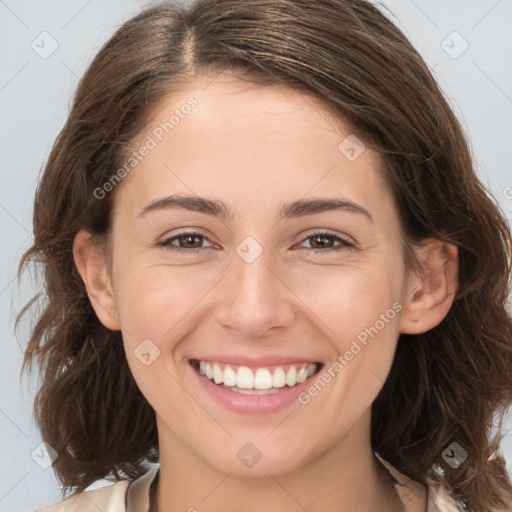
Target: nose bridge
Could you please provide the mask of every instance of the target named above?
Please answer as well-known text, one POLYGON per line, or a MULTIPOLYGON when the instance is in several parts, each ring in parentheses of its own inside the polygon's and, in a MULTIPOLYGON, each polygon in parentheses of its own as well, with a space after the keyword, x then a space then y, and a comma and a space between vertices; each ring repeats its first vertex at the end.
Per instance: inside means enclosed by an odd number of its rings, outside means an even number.
POLYGON ((225 294, 223 303, 220 307, 220 311, 218 319, 223 325, 234 328, 247 337, 255 337, 260 336, 270 329, 289 325, 293 320, 293 307, 288 289, 283 282, 275 263, 275 259, 270 251, 266 250, 255 240, 248 236, 237 248, 232 263, 232 270, 228 275, 224 285, 225 294))
POLYGON ((276 272, 270 269, 275 265, 271 256, 267 253, 263 253, 252 261, 248 261, 238 255, 234 260, 234 283, 239 292, 244 297, 248 304, 258 305, 261 300, 265 303, 273 302, 279 292, 276 288, 276 272))

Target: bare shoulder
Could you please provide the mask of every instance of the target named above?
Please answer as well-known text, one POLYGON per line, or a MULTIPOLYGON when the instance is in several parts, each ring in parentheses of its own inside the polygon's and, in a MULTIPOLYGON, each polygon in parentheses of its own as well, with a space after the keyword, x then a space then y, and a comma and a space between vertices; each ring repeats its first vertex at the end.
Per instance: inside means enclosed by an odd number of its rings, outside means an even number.
POLYGON ((85 491, 79 494, 63 500, 52 505, 36 509, 34 512, 98 512, 99 509, 103 512, 125 512, 125 502, 126 492, 131 480, 121 480, 119 482, 89 491, 85 491))

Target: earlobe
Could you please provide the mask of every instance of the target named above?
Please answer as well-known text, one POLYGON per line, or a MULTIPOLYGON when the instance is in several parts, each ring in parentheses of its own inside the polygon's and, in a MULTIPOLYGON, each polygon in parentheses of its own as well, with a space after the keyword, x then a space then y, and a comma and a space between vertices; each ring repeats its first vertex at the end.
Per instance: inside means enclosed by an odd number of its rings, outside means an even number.
POLYGON ((75 263, 85 285, 89 298, 98 318, 105 327, 112 330, 119 330, 120 326, 115 299, 107 267, 107 264, 102 250, 94 241, 91 234, 85 230, 81 230, 76 234, 73 245, 73 252, 75 263))
POLYGON ((416 275, 410 279, 400 325, 400 333, 417 334, 425 332, 436 326, 444 319, 452 305, 458 286, 458 251, 456 246, 436 239, 426 239, 416 251, 416 255, 421 264, 422 270, 422 275, 416 275))

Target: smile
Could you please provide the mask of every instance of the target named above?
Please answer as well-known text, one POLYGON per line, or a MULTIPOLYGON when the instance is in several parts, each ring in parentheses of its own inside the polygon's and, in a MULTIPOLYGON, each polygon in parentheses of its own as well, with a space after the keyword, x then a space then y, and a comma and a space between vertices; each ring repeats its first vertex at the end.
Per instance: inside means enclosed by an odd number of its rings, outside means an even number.
POLYGON ((203 361, 194 361, 193 366, 204 377, 219 386, 241 394, 262 395, 277 393, 283 390, 295 387, 317 372, 319 365, 315 363, 288 364, 284 365, 253 368, 243 366, 229 365, 221 362, 203 361))

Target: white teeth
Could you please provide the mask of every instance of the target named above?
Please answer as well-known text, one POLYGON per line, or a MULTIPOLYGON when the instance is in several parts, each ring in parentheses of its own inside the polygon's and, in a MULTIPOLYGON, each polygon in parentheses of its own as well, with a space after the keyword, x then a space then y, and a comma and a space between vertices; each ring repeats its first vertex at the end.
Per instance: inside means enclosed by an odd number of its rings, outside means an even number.
POLYGON ((297 383, 301 383, 305 381, 306 379, 306 372, 304 368, 301 368, 297 374, 297 375, 296 379, 297 383))
POLYGON ((275 367, 273 373, 267 368, 258 368, 253 372, 249 367, 243 366, 238 367, 235 371, 231 366, 220 363, 212 363, 201 361, 199 363, 199 372, 217 384, 229 388, 233 391, 245 394, 266 394, 278 392, 286 386, 292 387, 303 382, 316 372, 317 365, 312 363, 299 365, 293 365, 285 372, 282 366, 275 367))
POLYGON ((216 363, 213 368, 213 378, 215 383, 218 384, 222 383, 223 381, 223 373, 220 368, 216 363))
POLYGON ((248 367, 240 366, 237 370, 237 387, 243 389, 254 389, 254 375, 252 371, 248 367))
POLYGON ((281 390, 277 389, 270 389, 266 390, 254 389, 248 390, 250 389, 242 389, 235 387, 231 387, 230 390, 241 394, 252 395, 262 395, 278 393, 281 390))
POLYGON ((236 386, 237 384, 237 377, 235 372, 231 367, 227 366, 224 370, 223 381, 223 382, 225 386, 236 386))
POLYGON ((288 371, 286 375, 286 384, 289 386, 294 386, 296 383, 296 379, 297 373, 296 369, 293 365, 288 371))
POLYGON ((272 387, 277 388, 281 388, 285 386, 286 384, 286 379, 284 370, 280 367, 279 367, 277 368, 276 368, 272 377, 272 387))
POLYGON ((256 371, 254 379, 254 389, 261 389, 259 390, 271 389, 273 386, 273 380, 272 375, 268 369, 264 368, 261 368, 256 371))

